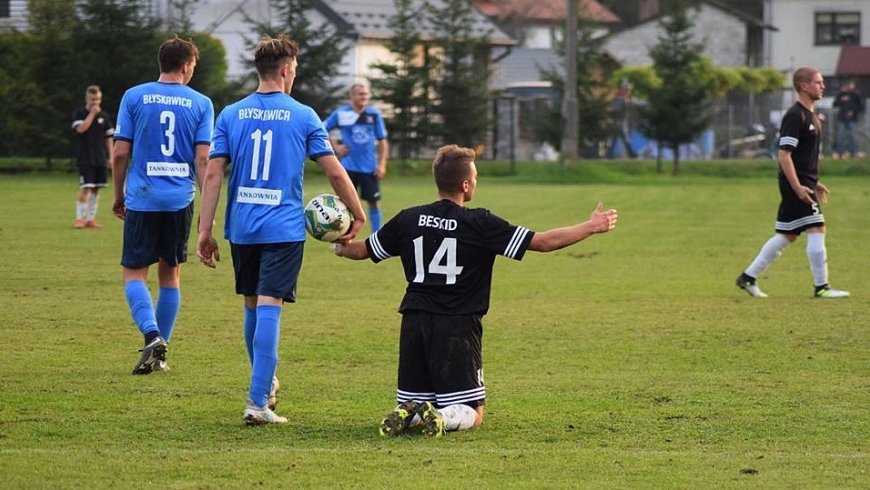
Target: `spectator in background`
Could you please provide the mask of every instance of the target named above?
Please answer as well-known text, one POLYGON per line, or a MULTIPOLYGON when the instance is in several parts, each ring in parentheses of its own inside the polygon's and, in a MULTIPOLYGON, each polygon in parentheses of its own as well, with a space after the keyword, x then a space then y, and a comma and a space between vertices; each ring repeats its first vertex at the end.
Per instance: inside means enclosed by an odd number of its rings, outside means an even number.
POLYGON ((382 115, 376 108, 369 106, 370 98, 369 88, 358 83, 350 87, 350 104, 335 110, 324 122, 327 132, 339 128, 342 140, 338 141, 331 138, 331 143, 343 166, 347 171, 354 185, 360 191, 360 197, 368 203, 370 224, 372 232, 379 230, 382 223, 382 214, 379 204, 381 197, 379 181, 384 177, 387 165, 388 149, 387 134, 382 115))
POLYGON ((834 100, 833 106, 838 109, 836 127, 836 136, 832 158, 854 158, 858 153, 856 141, 854 134, 855 125, 858 119, 865 109, 861 94, 856 89, 856 85, 854 80, 849 80, 834 100))
POLYGON ((101 228, 95 218, 98 205, 98 190, 107 186, 107 161, 111 158, 114 130, 114 126, 108 114, 101 109, 102 94, 99 86, 93 84, 86 89, 86 106, 76 109, 73 113, 72 129, 77 133, 77 155, 76 164, 80 174, 79 181, 80 188, 76 208, 75 228, 101 228))

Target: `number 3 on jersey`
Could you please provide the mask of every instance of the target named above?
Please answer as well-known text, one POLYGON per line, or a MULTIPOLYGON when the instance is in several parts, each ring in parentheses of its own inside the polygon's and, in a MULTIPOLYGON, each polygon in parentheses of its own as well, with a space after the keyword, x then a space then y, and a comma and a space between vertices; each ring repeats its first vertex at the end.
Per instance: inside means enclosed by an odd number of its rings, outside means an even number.
POLYGON ((419 283, 424 283, 426 273, 444 275, 446 284, 455 284, 457 276, 462 273, 463 267, 456 264, 457 241, 455 238, 444 238, 428 265, 428 270, 424 270, 424 265, 423 236, 413 239, 415 257, 416 275, 412 282, 419 283))

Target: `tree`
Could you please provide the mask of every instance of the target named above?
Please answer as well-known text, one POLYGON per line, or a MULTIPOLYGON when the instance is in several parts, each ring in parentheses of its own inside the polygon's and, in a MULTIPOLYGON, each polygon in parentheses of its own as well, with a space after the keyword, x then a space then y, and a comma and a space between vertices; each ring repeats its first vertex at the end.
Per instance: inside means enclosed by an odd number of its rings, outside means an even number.
MULTIPOLYGON (((683 5, 677 5, 670 13, 659 21, 662 32, 656 45, 651 48, 649 54, 653 61, 653 70, 663 83, 648 94, 647 104, 640 111, 640 127, 645 134, 673 152, 673 175, 679 174, 679 146, 692 141, 712 124, 713 116, 713 106, 716 83, 713 77, 705 76, 709 71, 710 61, 701 55, 705 44, 692 42, 691 31, 694 25, 683 5)), ((658 168, 661 172, 661 152, 658 152, 658 168)))
POLYGON ((491 70, 489 63, 490 44, 488 35, 476 36, 473 30, 474 6, 466 0, 445 0, 438 7, 428 3, 425 8, 426 18, 434 31, 433 47, 440 53, 435 75, 435 89, 437 96, 434 107, 434 112, 440 124, 438 134, 446 142, 474 148, 480 146, 485 139, 489 124, 489 98, 488 82, 491 70))
MULTIPOLYGON (((273 13, 270 19, 260 21, 246 15, 246 22, 250 24, 256 38, 246 38, 246 42, 252 51, 258 41, 265 35, 276 36, 283 33, 299 43, 299 65, 292 93, 294 98, 314 108, 317 113, 324 117, 346 97, 348 88, 337 82, 342 74, 340 66, 350 48, 350 41, 346 34, 338 31, 334 25, 325 21, 315 25, 312 20, 315 17, 311 0, 268 0, 273 13)), ((245 65, 253 67, 252 55, 245 55, 245 65)), ((252 81, 256 77, 252 72, 252 81)))
MULTIPOLYGON (((577 98, 579 110, 579 134, 581 138, 577 150, 580 155, 592 155, 597 154, 599 143, 611 139, 618 130, 618 122, 613 118, 610 110, 612 95, 610 81, 617 65, 603 50, 604 38, 595 36, 595 30, 587 23, 578 23, 577 50, 577 98)), ((548 123, 537 125, 541 139, 560 149, 561 141, 561 113, 558 103, 548 113, 548 123)), ((541 79, 550 82, 555 93, 564 94, 565 78, 555 67, 540 69, 541 79)), ((564 60, 566 47, 564 42, 560 42, 555 49, 564 60)))
POLYGON ((418 30, 419 17, 413 0, 395 0, 396 14, 387 21, 394 34, 386 44, 393 58, 373 64, 369 67, 381 74, 370 79, 373 98, 391 106, 392 117, 386 118, 385 122, 390 138, 391 146, 398 154, 404 164, 407 159, 418 157, 420 148, 427 142, 431 130, 428 126, 430 70, 426 63, 428 57, 423 56, 425 48, 418 30))

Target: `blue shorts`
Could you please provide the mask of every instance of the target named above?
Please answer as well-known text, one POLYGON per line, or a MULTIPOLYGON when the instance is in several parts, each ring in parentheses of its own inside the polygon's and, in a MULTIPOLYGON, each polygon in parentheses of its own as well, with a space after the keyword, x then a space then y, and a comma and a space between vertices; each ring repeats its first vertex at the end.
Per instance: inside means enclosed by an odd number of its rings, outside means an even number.
POLYGON ((276 298, 281 298, 286 302, 294 303, 296 298, 296 291, 297 281, 302 262, 304 242, 288 242, 282 243, 251 245, 241 245, 230 243, 235 277, 236 293, 245 296, 264 296, 276 298))
POLYGON ((193 201, 188 206, 178 211, 153 212, 127 210, 124 222, 124 232, 121 265, 131 269, 140 269, 148 267, 162 259, 169 265, 174 267, 187 261, 187 249, 194 208, 193 201))
POLYGON ((348 174, 353 184, 358 191, 362 199, 368 202, 379 201, 381 198, 379 180, 374 174, 354 171, 347 171, 348 174))

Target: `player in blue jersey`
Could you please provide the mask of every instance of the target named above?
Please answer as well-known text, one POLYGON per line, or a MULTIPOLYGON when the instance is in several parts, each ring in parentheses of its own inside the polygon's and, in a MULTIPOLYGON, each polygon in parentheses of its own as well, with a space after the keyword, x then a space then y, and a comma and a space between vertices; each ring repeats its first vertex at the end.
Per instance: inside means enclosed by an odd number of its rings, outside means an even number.
POLYGON ((252 373, 243 419, 249 425, 284 423, 288 420, 273 413, 277 388, 276 372, 282 304, 295 301, 297 278, 300 270, 306 233, 303 218, 303 172, 306 157, 313 159, 323 168, 332 187, 356 218, 344 240, 349 240, 357 234, 366 220, 352 182, 333 153, 325 128, 313 109, 298 102, 289 95, 296 75, 298 44, 286 36, 262 39, 255 48, 254 59, 260 83, 256 92, 224 109, 217 118, 212 148, 204 178, 197 255, 206 266, 213 267, 220 257, 216 240, 213 235, 214 218, 226 165, 232 164, 228 182, 224 234, 229 241, 234 268, 236 292, 244 297, 243 330, 252 373))
POLYGON ((815 68, 801 67, 793 75, 793 85, 799 100, 784 114, 781 125, 778 156, 779 162, 778 180, 781 199, 775 223, 775 233, 763 246, 755 258, 736 280, 736 285, 753 297, 765 298, 767 294, 760 290, 757 280, 790 244, 794 243, 804 231, 807 237, 806 253, 814 286, 814 298, 837 299, 850 297, 849 292, 832 288, 828 282, 827 252, 825 243, 826 225, 820 206, 827 202, 828 188, 820 182, 820 170, 819 159, 821 140, 821 122, 814 111, 814 103, 822 99, 825 86, 821 73, 815 68))
POLYGON ((121 261, 126 298, 134 321, 145 339, 145 346, 132 374, 148 374, 155 370, 168 370, 165 355, 180 307, 180 264, 187 260, 187 245, 192 221, 195 189, 206 167, 215 111, 210 99, 187 86, 193 75, 199 53, 194 43, 176 37, 162 43, 158 50, 159 80, 132 87, 123 95, 119 111, 113 155, 114 214, 124 221, 124 235, 121 261), (149 266, 158 263, 159 290, 155 307, 147 283, 149 266))
POLYGON ((438 437, 446 430, 461 430, 479 426, 482 422, 485 397, 482 364, 482 317, 488 312, 494 259, 499 255, 521 261, 526 251, 550 252, 576 243, 596 233, 608 232, 616 226, 617 214, 615 209, 604 211, 600 202, 586 222, 536 233, 522 226, 513 225, 484 209, 463 207, 474 197, 477 181, 474 150, 451 145, 439 149, 432 165, 439 201, 402 210, 366 240, 335 245, 335 254, 356 260, 369 259, 377 263, 395 256, 400 257, 408 285, 399 309, 402 316, 399 344, 397 407, 382 421, 380 434, 395 436, 413 427, 422 427, 424 433, 438 437))
POLYGON ((336 110, 328 116, 324 123, 328 132, 338 128, 341 135, 341 142, 332 141, 335 151, 341 159, 341 163, 347 171, 354 185, 358 189, 363 200, 367 201, 369 212, 369 220, 372 231, 379 230, 382 224, 380 181, 386 173, 388 150, 387 134, 382 115, 379 110, 369 105, 370 93, 367 87, 361 84, 354 84, 350 89, 350 104, 336 110))

